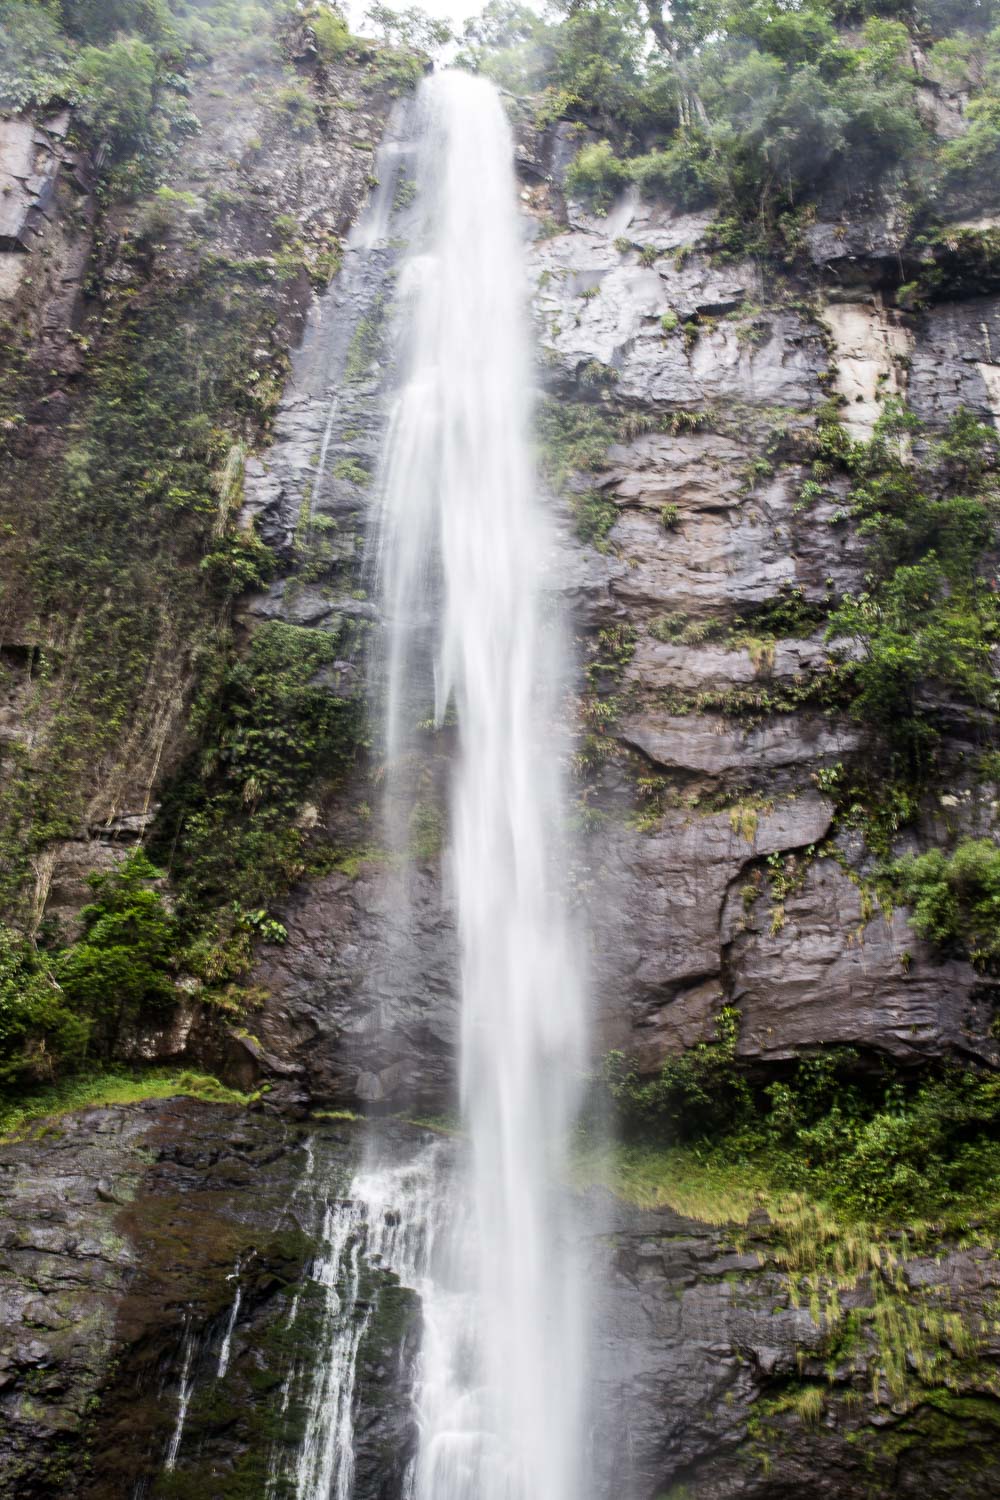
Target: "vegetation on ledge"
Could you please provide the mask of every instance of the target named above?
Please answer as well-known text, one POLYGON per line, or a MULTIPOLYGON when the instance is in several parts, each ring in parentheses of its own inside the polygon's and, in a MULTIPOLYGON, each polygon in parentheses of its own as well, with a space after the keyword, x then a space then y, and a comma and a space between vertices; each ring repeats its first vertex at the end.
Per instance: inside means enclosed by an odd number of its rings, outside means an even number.
POLYGON ((195 1098, 211 1103, 248 1105, 257 1096, 243 1093, 228 1087, 211 1075, 192 1071, 161 1068, 140 1070, 112 1067, 88 1073, 22 1096, 0 1106, 0 1140, 20 1136, 38 1121, 57 1120, 60 1116, 78 1111, 180 1096, 195 1098))
POLYGON ((657 0, 592 0, 586 5, 557 3, 546 16, 496 0, 466 29, 466 59, 515 91, 540 95, 539 122, 566 119, 598 134, 582 144, 568 177, 568 189, 601 211, 629 181, 681 207, 716 206, 720 249, 792 249, 819 199, 895 192, 922 214, 955 210, 1000 191, 996 165, 1000 146, 1000 14, 991 0, 958 11, 945 0, 854 4, 831 0, 776 7, 759 0, 737 6, 721 3, 662 6, 657 0), (968 91, 968 131, 948 140, 935 136, 926 99, 934 91, 968 91))
POLYGON ((971 1217, 1000 1225, 1000 1076, 947 1067, 905 1075, 886 1063, 864 1062, 852 1048, 834 1048, 800 1059, 778 1078, 737 1056, 739 1012, 727 1007, 719 1018, 717 1038, 666 1061, 657 1077, 641 1078, 620 1052, 608 1055, 603 1079, 627 1141, 690 1144, 705 1165, 717 1164, 723 1171, 742 1163, 756 1180, 769 1182, 774 1191, 797 1190, 825 1203, 846 1218, 898 1224, 931 1219, 960 1232, 971 1217))

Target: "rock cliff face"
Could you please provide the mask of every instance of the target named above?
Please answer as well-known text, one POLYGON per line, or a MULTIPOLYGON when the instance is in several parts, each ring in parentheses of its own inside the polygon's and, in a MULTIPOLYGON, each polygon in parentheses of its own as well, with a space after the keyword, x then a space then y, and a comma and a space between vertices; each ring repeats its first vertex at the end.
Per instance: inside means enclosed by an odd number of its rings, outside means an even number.
MULTIPOLYGON (((324 1339, 324 1291, 314 1278, 324 1202, 344 1191, 364 1147, 365 1127, 338 1122, 293 1124, 273 1113, 176 1100, 63 1116, 0 1152, 4 1204, 2 1328, 0 1494, 11 1497, 227 1496, 289 1492, 324 1339)), ((997 1486, 994 1305, 1000 1274, 991 1248, 934 1242, 917 1254, 902 1244, 872 1273, 867 1246, 855 1247, 839 1277, 838 1307, 816 1307, 815 1265, 791 1252, 787 1224, 777 1236, 762 1218, 734 1231, 671 1212, 632 1209, 594 1188, 586 1207, 594 1283, 603 1289, 593 1314, 596 1370, 592 1467, 600 1491, 637 1499, 660 1494, 777 1500, 809 1489, 838 1500, 917 1495, 932 1478, 938 1495, 973 1499, 997 1486), (916 1363, 938 1382, 919 1401, 904 1393, 906 1369, 916 1363), (974 1322, 984 1330, 971 1344, 965 1331, 974 1322)), ((418 1315, 414 1296, 372 1264, 364 1295, 375 1303, 357 1366, 357 1500, 399 1500, 414 1433, 410 1394, 418 1315)), ((405 1154, 420 1142, 421 1131, 393 1125, 381 1148, 405 1154)), ((823 1231, 806 1220, 802 1243, 823 1231)))
MULTIPOLYGON (((589 684, 579 700, 584 735, 596 699, 609 707, 577 788, 586 827, 576 885, 591 943, 598 1051, 622 1047, 653 1073, 671 1053, 711 1036, 722 1006, 741 1006, 741 1055, 772 1063, 820 1045, 845 1044, 907 1064, 954 1055, 996 1064, 992 993, 965 962, 943 961, 909 928, 906 911, 876 912, 868 890, 874 862, 816 786, 869 753, 864 731, 831 689, 836 665, 820 619, 836 598, 864 587, 863 541, 843 517, 846 481, 834 476, 818 499, 803 504, 817 411, 833 389, 848 399, 844 422, 869 437, 885 391, 904 391, 934 432, 959 403, 992 422, 997 366, 988 359, 994 299, 936 304, 917 317, 884 308, 881 287, 890 232, 875 225, 814 226, 799 277, 771 274, 766 291, 756 263, 720 266, 703 246, 709 218, 652 209, 629 196, 604 219, 564 205, 555 164, 566 154, 556 138, 530 144, 526 207, 548 226, 565 213, 565 228, 535 238, 529 253, 543 400, 605 425, 606 456, 563 483, 561 584, 567 591, 589 684), (751 623, 789 602, 821 623, 754 640, 751 623), (608 513, 598 547, 580 541, 573 517, 594 498, 608 513), (795 875, 779 900, 768 873, 775 861, 795 875)), ((329 839, 352 854, 344 870, 301 889, 288 905, 289 944, 262 958, 260 976, 270 994, 257 1032, 274 1067, 321 1098, 350 1103, 448 1103, 454 1030, 451 923, 434 856, 421 860, 415 879, 417 963, 386 1010, 385 1031, 371 1030, 371 983, 392 900, 373 837, 350 809, 369 794, 355 787, 329 814, 329 839)), ((355 336, 342 328, 328 338, 325 376, 310 353, 286 393, 273 452, 249 493, 276 536, 290 532, 301 503, 307 450, 324 432, 333 476, 311 503, 357 539, 368 499, 348 475, 373 466, 384 398, 385 349, 339 383, 336 407, 325 398, 355 336)), ((384 315, 394 255, 356 251, 317 328, 361 327, 384 315)), ((318 588, 280 581, 248 613, 316 623, 372 614, 344 583, 318 588)), ((979 786, 948 810, 953 832, 987 830, 993 817, 992 788, 979 786)), ((968 731, 959 723, 941 749, 947 787, 961 786, 968 731)), ((942 808, 931 798, 902 849, 940 840, 942 808)), ((358 669, 345 662, 339 682, 359 680, 358 669)))
MULTIPOLYGON (((101 1500, 137 1493, 164 1495, 262 1494, 270 1478, 294 1469, 326 1315, 324 1291, 309 1272, 321 1247, 323 1203, 346 1188, 362 1147, 357 1130, 319 1124, 304 1129, 272 1115, 177 1100, 159 1104, 83 1113, 57 1120, 4 1153, 3 1322, 1 1495, 22 1497, 78 1494, 101 1500), (165 1461, 176 1439, 175 1462, 165 1461)), ((397 1494, 413 1438, 409 1388, 416 1323, 415 1298, 376 1265, 366 1268, 368 1297, 378 1297, 378 1315, 368 1323, 357 1371, 365 1420, 359 1424, 357 1495, 397 1494)))
MULTIPOLYGON (((863 544, 842 513, 847 481, 835 476, 804 505, 817 412, 832 390, 845 396, 848 432, 870 436, 884 392, 899 391, 934 432, 960 406, 1000 421, 1000 300, 977 293, 908 313, 891 302, 904 239, 883 219, 817 221, 794 274, 716 260, 706 247, 708 217, 653 209, 629 195, 604 219, 566 202, 562 182, 572 145, 561 128, 520 143, 541 398, 601 429, 600 454, 543 453, 561 532, 556 575, 573 617, 580 667, 579 846, 572 879, 591 946, 596 1054, 621 1048, 650 1076, 671 1056, 712 1037, 724 1005, 740 1009, 739 1054, 766 1069, 835 1043, 907 1066, 950 1056, 996 1066, 995 996, 965 961, 942 958, 870 899, 874 859, 857 832, 837 819, 829 788, 840 764, 866 757, 866 735, 830 687, 834 666, 820 615, 864 576, 863 544), (751 623, 791 603, 799 625, 776 639, 751 623)), ((361 762, 348 786, 320 790, 301 815, 327 856, 325 872, 296 884, 281 913, 288 942, 259 950, 255 977, 266 996, 247 1033, 221 1051, 216 1028, 192 1007, 177 1027, 136 1040, 137 1052, 206 1060, 268 1082, 279 1112, 173 1102, 70 1116, 0 1149, 3 1196, 0 1496, 258 1496, 284 1479, 301 1436, 319 1313, 310 1304, 322 1195, 343 1191, 362 1146, 354 1125, 300 1121, 306 1107, 443 1110, 452 1103, 456 1030, 453 923, 435 843, 413 851, 411 968, 387 978, 394 892, 371 813, 373 766, 361 762), (175 1469, 165 1468, 184 1391, 190 1398, 175 1469)), ((822 1224, 718 1226, 665 1210, 640 1211, 593 1190, 594 1273, 607 1290, 594 1318, 600 1373, 593 1466, 608 1494, 725 1500, 794 1497, 977 1497, 997 1491, 996 1248, 944 1240, 865 1261, 864 1245, 827 1257, 822 1224), (905 1394, 900 1366, 927 1376, 922 1397, 905 1394)), ((314 262, 356 216, 390 101, 334 112, 319 137, 275 131, 265 103, 252 98, 238 120, 211 100, 227 83, 221 61, 193 99, 204 130, 182 150, 172 189, 189 197, 138 266, 127 247, 139 232, 122 212, 98 252, 106 288, 184 281, 197 270, 189 236, 207 182, 237 200, 210 222, 208 254, 258 262, 272 280, 276 338, 256 363, 277 381, 284 347, 297 346, 270 440, 246 458, 245 513, 274 557, 274 578, 235 606, 239 634, 274 620, 336 632, 347 644, 321 678, 332 694, 360 699, 379 619, 365 591, 364 539, 391 372, 394 240, 407 234, 406 106, 397 110, 372 212, 383 233, 357 236, 334 283, 316 297, 306 270, 284 279, 258 209, 293 217, 314 262)), ((17 185, 0 210, 0 294, 30 327, 35 396, 14 445, 18 464, 42 464, 63 447, 84 372, 78 334, 94 321, 83 272, 94 249, 90 164, 66 147, 64 120, 0 123, 0 160, 17 185)), ((35 858, 33 912, 73 924, 87 871, 115 859, 149 823, 163 784, 183 758, 190 662, 180 659, 177 693, 143 702, 144 730, 89 784, 76 830, 35 858)), ((409 1399, 416 1312, 404 1289, 370 1266, 377 1317, 361 1362, 358 1499, 396 1500, 413 1437, 409 1399)), ((995 789, 969 775, 967 728, 956 722, 941 746, 945 776, 898 850, 992 828, 995 789)), ((8 624, 1 734, 35 754, 32 664, 46 631, 16 607, 8 624)), ((440 810, 448 730, 427 745, 427 800, 440 810)))
MULTIPOLYGON (((230 603, 199 577, 199 550, 182 514, 161 533, 159 514, 131 515, 128 498, 141 474, 118 491, 114 474, 103 474, 107 507, 78 518, 93 557, 112 560, 102 585, 69 559, 77 601, 61 599, 65 514, 76 503, 63 475, 75 459, 84 469, 99 444, 107 374, 120 356, 142 364, 142 378, 110 398, 116 411, 135 399, 135 431, 126 416, 110 446, 120 459, 143 434, 156 446, 158 422, 180 430, 186 389, 194 413, 230 440, 228 460, 237 494, 244 463, 264 440, 288 365, 288 350, 301 342, 316 283, 329 280, 344 236, 369 190, 375 149, 393 100, 351 63, 322 67, 306 33, 291 34, 285 46, 300 70, 273 51, 254 60, 255 88, 245 88, 248 60, 240 50, 221 54, 191 75, 186 99, 197 128, 173 148, 166 183, 138 201, 105 203, 96 192, 94 163, 83 148, 66 145, 69 112, 35 124, 26 119, 0 120, 0 164, 6 232, 0 232, 0 314, 5 330, 6 398, 0 410, 0 477, 15 539, 4 554, 0 792, 5 796, 0 872, 18 894, 21 921, 33 929, 46 915, 68 931, 87 896, 84 875, 115 863, 152 825, 163 787, 192 749, 188 716, 206 653, 230 628, 230 603), (117 718, 98 679, 103 660, 113 664, 116 627, 103 618, 88 587, 109 600, 105 615, 128 616, 136 660, 114 664, 127 729, 107 735, 107 720, 117 718), (47 782, 60 838, 31 839, 35 781, 47 782), (292 77, 312 84, 323 118, 297 122, 282 105, 286 90, 315 107, 292 77), (216 405, 220 386, 231 380, 228 411, 216 405), (67 724, 76 752, 59 742, 67 724), (132 547, 119 556, 118 545, 130 531, 132 547), (192 355, 203 362, 192 386, 192 355)), ((229 522, 223 478, 216 533, 229 522)), ((198 432, 188 431, 189 463, 197 464, 198 432)))

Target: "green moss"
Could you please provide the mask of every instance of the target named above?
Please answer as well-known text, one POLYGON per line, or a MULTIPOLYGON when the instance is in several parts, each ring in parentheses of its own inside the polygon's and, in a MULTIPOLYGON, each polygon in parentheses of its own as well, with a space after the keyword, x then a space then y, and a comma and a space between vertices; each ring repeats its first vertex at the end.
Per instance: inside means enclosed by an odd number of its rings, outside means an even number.
POLYGON ((576 534, 580 541, 593 546, 601 552, 607 549, 609 535, 618 518, 618 507, 602 491, 588 490, 582 493, 572 494, 571 499, 576 534))
POLYGON ((338 698, 314 680, 321 668, 335 660, 346 644, 340 634, 273 621, 261 627, 253 637, 247 657, 228 666, 217 681, 210 682, 195 709, 200 745, 196 758, 182 770, 165 796, 159 838, 180 895, 179 912, 190 937, 186 961, 206 982, 223 984, 238 977, 248 965, 254 911, 265 910, 308 867, 307 836, 296 820, 304 796, 317 778, 341 776, 353 760, 362 732, 360 704, 338 698))
POLYGON ((140 1072, 117 1068, 82 1076, 41 1090, 0 1106, 0 1135, 4 1140, 19 1137, 41 1120, 50 1120, 86 1109, 123 1105, 154 1099, 187 1096, 213 1103, 246 1104, 254 1097, 226 1087, 213 1076, 188 1070, 152 1069, 140 1072))
POLYGON ((63 458, 28 466, 17 458, 7 465, 2 481, 10 526, 22 542, 5 569, 11 608, 50 622, 34 666, 35 691, 26 708, 31 748, 14 749, 0 806, 0 898, 17 907, 32 857, 52 839, 81 836, 100 786, 98 817, 117 786, 154 769, 162 749, 164 710, 180 710, 195 672, 217 649, 219 617, 231 590, 259 580, 266 555, 256 539, 236 530, 227 467, 236 435, 266 427, 277 400, 281 366, 261 369, 253 350, 269 342, 275 311, 267 296, 232 270, 209 269, 181 286, 164 283, 143 299, 123 299, 107 313, 107 331, 63 458))
POLYGON ((366 379, 381 356, 383 347, 385 311, 384 302, 380 294, 369 313, 359 319, 352 336, 347 355, 344 376, 349 383, 357 383, 366 379))

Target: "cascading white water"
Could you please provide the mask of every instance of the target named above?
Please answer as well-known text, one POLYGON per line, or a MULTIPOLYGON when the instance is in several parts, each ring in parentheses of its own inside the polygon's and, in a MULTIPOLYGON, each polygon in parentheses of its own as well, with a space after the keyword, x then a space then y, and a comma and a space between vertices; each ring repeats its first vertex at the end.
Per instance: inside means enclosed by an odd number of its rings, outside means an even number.
MULTIPOLYGON (((583 1298, 566 1187, 568 1150, 585 1050, 585 1006, 562 884, 566 860, 561 834, 564 660, 559 614, 546 589, 545 568, 555 551, 537 495, 531 444, 531 369, 512 139, 500 98, 488 82, 450 71, 425 80, 418 95, 416 181, 421 223, 399 278, 400 381, 386 439, 378 523, 378 592, 388 640, 377 692, 385 691, 385 839, 398 858, 393 932, 385 939, 393 984, 404 987, 417 959, 408 949, 406 853, 428 780, 420 740, 428 721, 458 723, 459 754, 452 772, 447 878, 459 939, 463 1139, 430 1146, 408 1162, 370 1162, 325 1214, 323 1254, 313 1269, 327 1296, 326 1351, 309 1385, 307 1430, 295 1477, 296 1500, 350 1500, 356 1363, 371 1311, 361 1292, 361 1263, 389 1268, 422 1299, 422 1344, 416 1383, 419 1449, 408 1480, 407 1500, 582 1500, 583 1298)), ((358 242, 370 246, 387 228, 381 209, 358 242)))
POLYGON ((461 747, 452 790, 450 864, 460 946, 462 1107, 470 1142, 468 1168, 450 1187, 468 1203, 455 1205, 447 1270, 432 1266, 425 1293, 425 1334, 420 1387, 421 1444, 415 1479, 416 1500, 579 1500, 581 1297, 560 1184, 584 1055, 584 1006, 561 886, 559 698, 562 684, 558 621, 545 603, 544 567, 552 548, 536 492, 530 437, 532 373, 524 308, 523 264, 511 135, 500 99, 490 83, 452 71, 428 79, 421 89, 417 186, 426 232, 402 270, 404 378, 389 431, 380 553, 381 595, 389 625, 387 731, 389 774, 409 761, 431 657, 437 723, 454 707, 461 747))

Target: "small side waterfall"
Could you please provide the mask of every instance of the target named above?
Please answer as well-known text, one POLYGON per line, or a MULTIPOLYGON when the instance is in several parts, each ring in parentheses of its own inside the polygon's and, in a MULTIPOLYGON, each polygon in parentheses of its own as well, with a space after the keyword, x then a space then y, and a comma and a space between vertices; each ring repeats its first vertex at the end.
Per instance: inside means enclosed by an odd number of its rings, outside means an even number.
POLYGON ((180 1377, 177 1396, 177 1411, 174 1425, 164 1462, 164 1467, 167 1472, 172 1472, 176 1466, 193 1389, 192 1365, 196 1341, 192 1323, 189 1317, 185 1324, 180 1377))
MULTIPOLYGON (((532 372, 511 132, 497 91, 483 80, 451 71, 425 79, 416 102, 416 206, 420 225, 399 276, 399 378, 383 456, 376 581, 387 638, 373 706, 385 716, 385 838, 398 857, 399 931, 405 949, 408 850, 422 793, 421 740, 429 724, 457 726, 458 754, 452 763, 444 894, 454 904, 459 942, 461 1139, 432 1146, 405 1165, 373 1163, 327 1211, 324 1261, 314 1269, 328 1294, 326 1363, 314 1379, 295 1490, 298 1500, 350 1500, 355 1367, 368 1313, 358 1291, 361 1262, 389 1269, 421 1296, 422 1344, 415 1384, 420 1445, 407 1482, 407 1500, 582 1500, 583 1296, 568 1189, 567 1155, 585 1055, 585 1003, 563 885, 561 762, 568 747, 562 704, 567 675, 560 620, 545 570, 555 551, 537 495, 531 443, 532 372)), ((398 950, 393 959, 404 973, 413 956, 398 950)))

